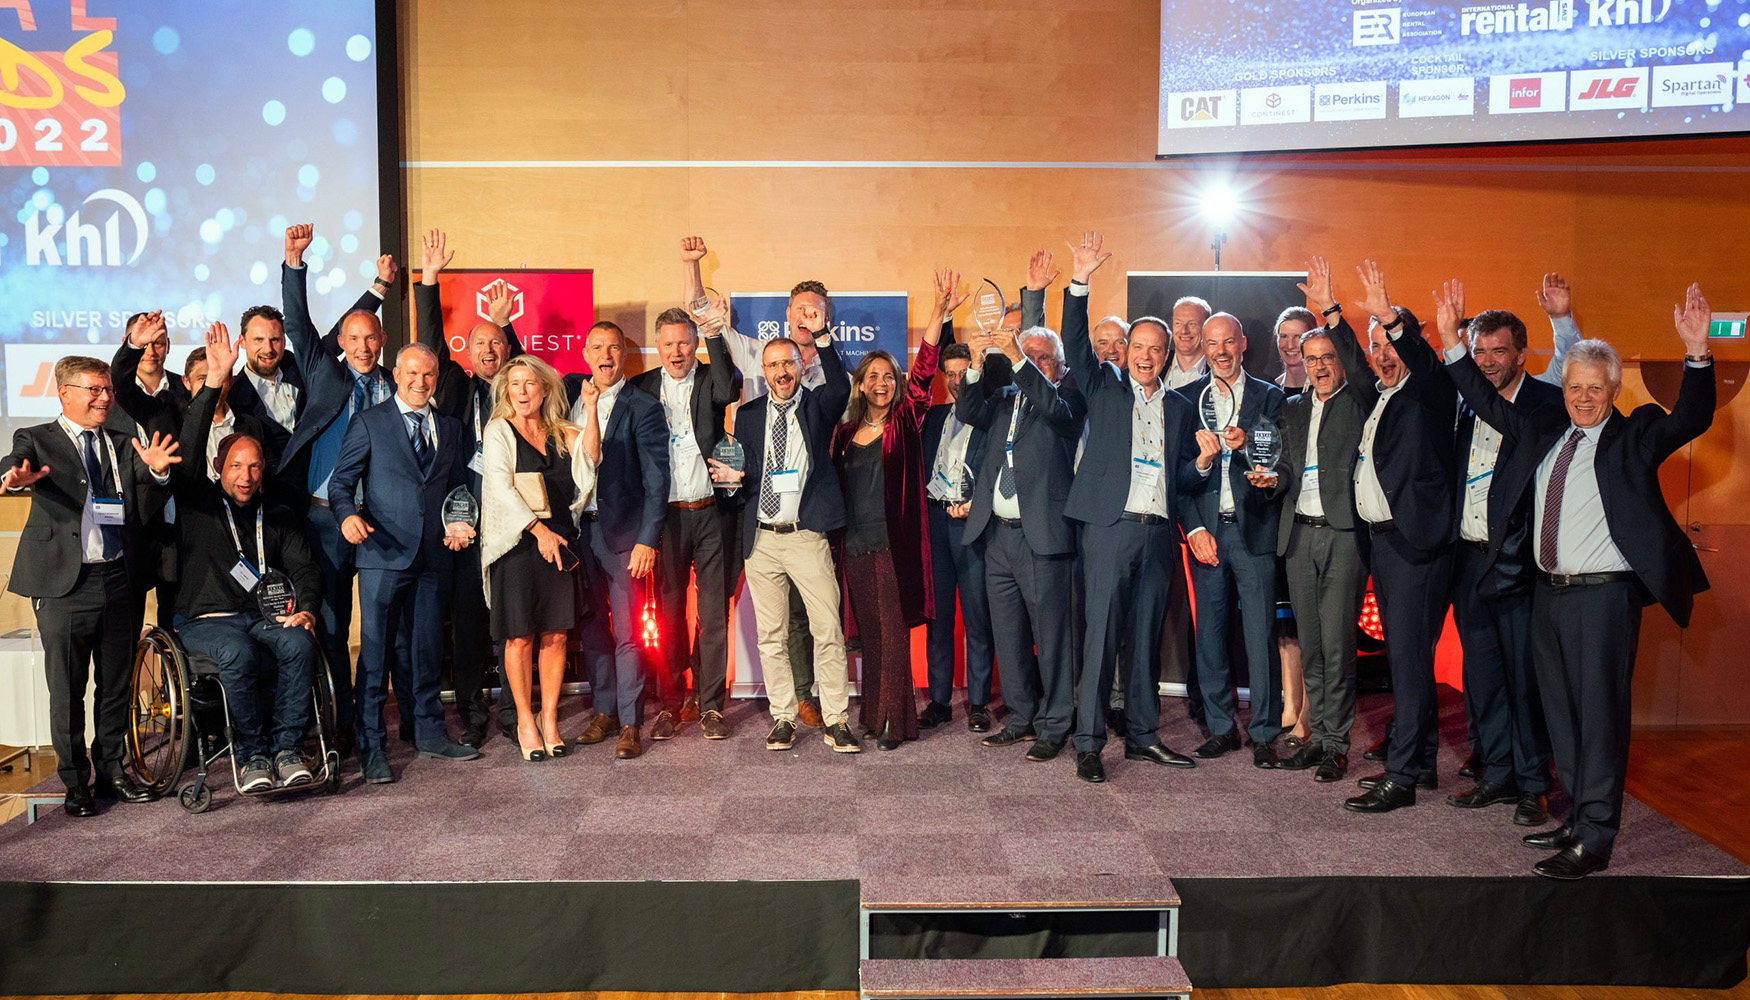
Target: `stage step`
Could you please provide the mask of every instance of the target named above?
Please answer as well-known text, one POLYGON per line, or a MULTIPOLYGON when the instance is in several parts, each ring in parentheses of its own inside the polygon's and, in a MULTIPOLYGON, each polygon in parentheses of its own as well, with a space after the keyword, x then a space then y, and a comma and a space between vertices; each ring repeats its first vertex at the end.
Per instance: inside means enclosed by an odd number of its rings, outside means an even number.
POLYGON ((1005 877, 982 875, 915 878, 869 876, 860 881, 861 908, 870 911, 931 911, 991 910, 1009 912, 1073 909, 1079 910, 1176 909, 1181 901, 1170 879, 1158 876, 1112 875, 1073 877, 1005 877))
POLYGON ((1192 986, 1178 959, 1170 957, 1128 957, 1124 958, 941 960, 865 960, 860 963, 861 997, 897 1000, 923 1000, 929 998, 1024 998, 1161 997, 1190 998, 1192 986))

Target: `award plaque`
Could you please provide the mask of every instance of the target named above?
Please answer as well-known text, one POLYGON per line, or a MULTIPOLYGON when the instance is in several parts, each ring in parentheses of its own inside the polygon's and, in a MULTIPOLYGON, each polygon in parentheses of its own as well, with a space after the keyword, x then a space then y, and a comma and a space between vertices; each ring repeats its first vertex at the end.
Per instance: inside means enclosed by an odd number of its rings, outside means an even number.
POLYGON ((445 525, 461 523, 473 528, 478 525, 480 513, 479 503, 466 486, 457 487, 446 496, 441 509, 441 522, 445 525))
POLYGON ((987 335, 994 333, 1001 324, 1007 309, 1007 303, 999 286, 986 277, 973 297, 972 315, 980 330, 987 335))
POLYGON ((701 334, 716 333, 727 327, 728 306, 726 301, 720 303, 721 299, 712 289, 705 289, 700 295, 689 303, 687 307, 694 319, 695 323, 701 334))
POLYGON ((1282 442, 1280 429, 1270 420, 1260 417, 1247 434, 1246 448, 1249 460, 1253 467, 1274 474, 1276 470, 1276 464, 1282 454, 1282 442))
POLYGON ((260 577, 255 592, 258 608, 264 620, 270 625, 276 626, 280 624, 279 619, 291 614, 295 608, 295 594, 293 582, 289 575, 277 569, 268 568, 260 577))
POLYGON ((1219 435, 1226 429, 1235 425, 1237 412, 1231 384, 1211 371, 1209 383, 1201 393, 1199 407, 1202 423, 1205 428, 1219 435))
POLYGON ((972 498, 975 488, 975 479, 970 467, 963 461, 960 465, 960 491, 957 503, 966 503, 972 498))
POLYGON ((712 459, 735 471, 744 471, 746 466, 745 450, 733 436, 725 435, 713 449, 712 459))

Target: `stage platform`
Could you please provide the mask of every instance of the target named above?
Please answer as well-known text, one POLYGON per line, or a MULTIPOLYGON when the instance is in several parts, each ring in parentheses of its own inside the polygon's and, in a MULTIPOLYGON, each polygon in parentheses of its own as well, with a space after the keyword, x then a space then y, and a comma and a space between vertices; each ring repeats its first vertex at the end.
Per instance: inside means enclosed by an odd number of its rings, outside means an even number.
MULTIPOLYGON (((528 765, 495 733, 483 760, 459 764, 420 760, 397 742, 394 785, 366 786, 349 770, 342 793, 248 802, 223 786, 210 813, 189 816, 170 799, 75 822, 54 809, 0 827, 0 905, 18 927, 0 973, 0 994, 235 991, 398 994, 611 990, 764 992, 858 988, 859 879, 938 878, 997 888, 1038 878, 1168 878, 1182 900, 1176 953, 1198 987, 1309 986, 1341 982, 1606 984, 1724 987, 1743 979, 1750 938, 1750 868, 1631 798, 1610 870, 1574 885, 1536 878, 1507 805, 1471 812, 1446 805, 1462 757, 1463 718, 1453 692, 1444 691, 1441 790, 1389 816, 1357 816, 1340 808, 1356 779, 1377 769, 1359 758, 1389 714, 1389 697, 1364 698, 1349 781, 1319 786, 1308 773, 1255 769, 1245 751, 1183 771, 1123 760, 1118 742, 1107 744, 1108 784, 1077 782, 1070 752, 1047 764, 979 746, 960 718, 893 753, 834 754, 808 729, 790 753, 765 751, 762 703, 733 705, 734 739, 707 744, 694 725, 632 762, 612 760, 612 743, 577 750, 566 759, 528 765)), ((868 952, 875 959, 1154 956, 1152 915, 875 915, 868 952)), ((1185 752, 1203 740, 1180 700, 1166 702, 1165 740, 1185 752)), ((569 703, 565 732, 580 731, 586 710, 569 703)))

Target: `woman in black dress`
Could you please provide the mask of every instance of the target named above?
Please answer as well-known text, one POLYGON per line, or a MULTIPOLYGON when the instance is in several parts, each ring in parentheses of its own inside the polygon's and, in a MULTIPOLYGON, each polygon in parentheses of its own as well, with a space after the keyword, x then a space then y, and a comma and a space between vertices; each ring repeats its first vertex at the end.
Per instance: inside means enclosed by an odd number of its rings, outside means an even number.
POLYGON ((492 415, 483 433, 482 559, 492 638, 503 643, 503 679, 517 707, 517 739, 524 759, 534 761, 564 755, 565 740, 558 733, 558 705, 566 662, 566 635, 576 620, 578 514, 593 491, 600 448, 593 385, 585 381, 582 397, 590 415, 581 428, 568 421, 565 390, 555 369, 539 359, 524 354, 511 360, 494 378, 492 415), (538 717, 530 701, 537 659, 541 682, 541 704, 538 717))

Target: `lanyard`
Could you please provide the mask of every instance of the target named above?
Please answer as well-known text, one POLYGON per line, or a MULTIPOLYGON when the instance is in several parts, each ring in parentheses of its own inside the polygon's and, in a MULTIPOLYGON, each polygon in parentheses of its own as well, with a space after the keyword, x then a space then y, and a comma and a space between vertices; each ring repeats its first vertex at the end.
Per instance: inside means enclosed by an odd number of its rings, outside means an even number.
POLYGON ((243 549, 241 538, 236 529, 232 503, 227 496, 225 503, 227 515, 225 519, 240 559, 260 576, 265 572, 265 550, 263 530, 264 518, 264 509, 258 506, 256 514, 256 531, 257 551, 263 565, 259 569, 247 557, 243 549))
MULTIPOLYGON (((120 501, 124 499, 124 492, 119 471, 119 463, 113 441, 103 428, 91 428, 95 435, 103 440, 111 460, 111 471, 116 490, 116 495, 114 499, 120 501)), ((83 442, 75 444, 81 453, 81 461, 83 464, 83 442)), ((97 500, 96 496, 88 496, 88 500, 97 500)), ((81 433, 88 429, 80 428, 81 433)))

